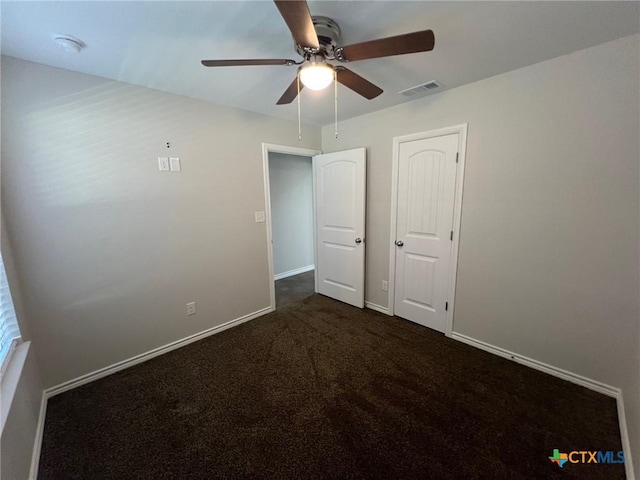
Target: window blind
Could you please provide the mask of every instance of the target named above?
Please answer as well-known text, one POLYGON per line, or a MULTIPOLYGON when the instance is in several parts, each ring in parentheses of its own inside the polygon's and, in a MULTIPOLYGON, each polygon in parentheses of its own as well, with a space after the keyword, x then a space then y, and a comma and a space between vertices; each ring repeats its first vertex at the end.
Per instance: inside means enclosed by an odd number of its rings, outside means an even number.
POLYGON ((2 258, 0 255, 0 372, 4 371, 5 364, 14 345, 20 336, 6 273, 2 258))

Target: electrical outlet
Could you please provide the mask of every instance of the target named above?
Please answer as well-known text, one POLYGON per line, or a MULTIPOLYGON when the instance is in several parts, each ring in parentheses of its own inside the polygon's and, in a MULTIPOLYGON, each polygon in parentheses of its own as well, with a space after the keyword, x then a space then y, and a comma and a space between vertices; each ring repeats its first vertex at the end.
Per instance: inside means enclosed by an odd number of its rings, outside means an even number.
POLYGON ((382 284, 382 288, 381 286, 382 291, 388 291, 388 281, 384 281, 383 279, 382 284))
POLYGON ((263 211, 257 211, 259 212, 255 212, 255 222, 258 223, 264 223, 265 221, 265 212, 263 211))
POLYGON ((196 307, 195 302, 191 302, 186 304, 187 311, 187 315, 194 315, 196 312, 196 307))

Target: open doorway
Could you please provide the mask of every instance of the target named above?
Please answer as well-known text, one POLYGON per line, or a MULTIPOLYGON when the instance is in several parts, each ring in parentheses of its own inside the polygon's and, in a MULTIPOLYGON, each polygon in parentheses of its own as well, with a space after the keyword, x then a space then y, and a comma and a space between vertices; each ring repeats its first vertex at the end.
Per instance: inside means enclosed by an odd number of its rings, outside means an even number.
POLYGON ((271 219, 276 308, 298 301, 314 293, 314 271, 315 267, 314 252, 313 191, 312 157, 269 152, 269 178, 271 198, 271 219))
POLYGON ((265 145, 264 151, 265 169, 265 183, 270 258, 270 271, 272 276, 271 303, 272 308, 279 308, 307 297, 315 292, 315 234, 312 156, 320 152, 290 147, 265 145))

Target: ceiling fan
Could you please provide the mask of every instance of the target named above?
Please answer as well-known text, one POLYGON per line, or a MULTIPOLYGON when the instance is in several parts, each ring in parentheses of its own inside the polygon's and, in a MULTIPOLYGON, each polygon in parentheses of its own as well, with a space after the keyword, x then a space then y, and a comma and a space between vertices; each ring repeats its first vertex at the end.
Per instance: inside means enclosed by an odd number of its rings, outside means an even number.
POLYGON ((431 51, 434 47, 434 35, 431 29, 344 46, 338 46, 340 31, 338 24, 330 18, 311 15, 306 1, 273 0, 292 34, 295 44, 295 51, 304 59, 297 62, 291 59, 249 59, 227 60, 202 60, 202 64, 207 67, 250 66, 286 66, 299 65, 298 74, 277 102, 278 106, 292 102, 304 86, 311 89, 320 90, 327 87, 334 79, 367 99, 372 99, 383 93, 382 89, 342 65, 331 65, 327 60, 333 60, 343 63, 413 53, 431 51))

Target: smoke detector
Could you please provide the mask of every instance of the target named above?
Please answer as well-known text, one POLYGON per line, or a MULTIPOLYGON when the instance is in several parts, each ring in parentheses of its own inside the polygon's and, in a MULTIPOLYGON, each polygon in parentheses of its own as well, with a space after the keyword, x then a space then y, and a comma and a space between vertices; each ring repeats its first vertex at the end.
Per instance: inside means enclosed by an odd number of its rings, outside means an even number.
POLYGON ((64 34, 54 34, 50 37, 55 43, 61 47, 68 53, 79 53, 85 46, 84 42, 77 38, 70 35, 64 34))

